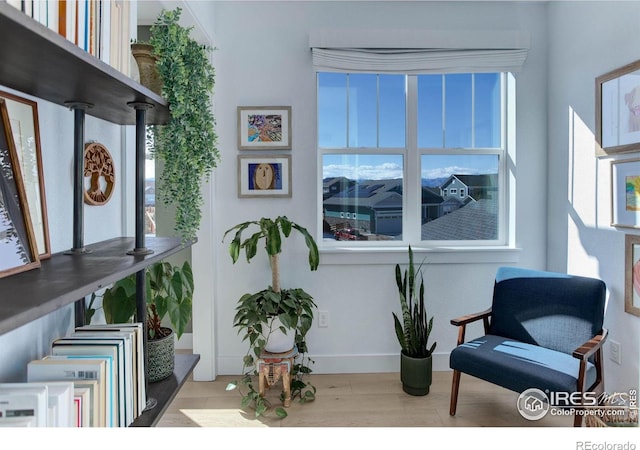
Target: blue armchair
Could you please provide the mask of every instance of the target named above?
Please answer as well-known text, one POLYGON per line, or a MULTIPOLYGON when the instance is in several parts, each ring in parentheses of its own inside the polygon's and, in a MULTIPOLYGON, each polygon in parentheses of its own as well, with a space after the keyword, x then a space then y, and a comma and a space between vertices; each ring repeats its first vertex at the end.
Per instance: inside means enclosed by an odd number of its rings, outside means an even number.
MULTIPOLYGON (((497 270, 491 308, 485 311, 451 320, 451 324, 458 327, 458 343, 450 355, 450 366, 453 371, 453 377, 449 415, 455 416, 461 373, 467 374, 516 392, 521 393, 530 388, 536 388, 546 392, 595 392, 599 394, 604 391, 602 347, 608 333, 603 327, 606 290, 605 283, 598 279, 511 267, 502 267, 497 270), (479 320, 483 320, 485 336, 465 342, 466 325, 479 320)), ((582 415, 575 413, 573 426, 582 426, 582 415)))

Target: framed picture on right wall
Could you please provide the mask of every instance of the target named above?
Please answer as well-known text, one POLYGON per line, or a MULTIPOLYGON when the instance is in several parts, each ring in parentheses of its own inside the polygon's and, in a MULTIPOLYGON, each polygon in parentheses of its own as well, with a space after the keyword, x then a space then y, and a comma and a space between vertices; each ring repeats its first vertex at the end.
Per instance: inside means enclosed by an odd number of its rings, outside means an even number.
POLYGON ((596 138, 597 142, 596 155, 603 156, 640 150, 640 60, 603 74, 596 79, 596 138))
POLYGON ((625 237, 625 312, 629 313, 633 315, 640 316, 640 236, 627 234, 625 237))
POLYGON ((616 160, 611 162, 611 191, 612 195, 611 206, 611 225, 615 227, 640 228, 640 158, 635 159, 616 160))

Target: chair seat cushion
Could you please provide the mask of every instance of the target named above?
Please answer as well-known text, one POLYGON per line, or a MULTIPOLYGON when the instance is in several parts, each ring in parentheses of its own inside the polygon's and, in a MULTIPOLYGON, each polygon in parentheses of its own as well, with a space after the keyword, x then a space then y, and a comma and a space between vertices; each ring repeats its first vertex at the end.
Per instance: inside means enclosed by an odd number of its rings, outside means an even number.
MULTIPOLYGON (((520 393, 530 388, 535 388, 557 392, 577 392, 577 381, 579 370, 579 360, 568 354, 494 335, 486 335, 460 345, 453 350, 450 355, 450 364, 451 368, 520 393)), ((587 363, 586 387, 592 386, 596 379, 596 369, 592 363, 587 363)))

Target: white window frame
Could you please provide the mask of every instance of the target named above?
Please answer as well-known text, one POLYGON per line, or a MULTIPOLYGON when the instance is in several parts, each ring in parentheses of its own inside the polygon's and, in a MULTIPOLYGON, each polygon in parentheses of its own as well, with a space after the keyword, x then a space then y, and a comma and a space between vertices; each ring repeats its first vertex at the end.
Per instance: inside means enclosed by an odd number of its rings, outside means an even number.
POLYGON ((498 181, 498 201, 499 215, 498 238, 494 241, 421 241, 421 187, 420 172, 422 155, 435 154, 464 154, 477 149, 418 149, 417 143, 417 76, 407 76, 406 137, 406 148, 324 148, 317 146, 318 208, 317 236, 323 262, 329 264, 373 264, 372 254, 377 264, 403 262, 406 258, 406 249, 409 244, 417 252, 429 252, 433 262, 475 262, 516 263, 519 258, 519 250, 515 245, 515 175, 511 161, 515 162, 515 76, 507 71, 501 76, 502 92, 501 120, 502 124, 502 149, 482 149, 482 154, 497 154, 499 158, 498 181), (331 241, 322 239, 322 202, 323 156, 329 154, 398 154, 403 156, 403 225, 402 240, 392 241, 357 241, 353 242, 331 241))

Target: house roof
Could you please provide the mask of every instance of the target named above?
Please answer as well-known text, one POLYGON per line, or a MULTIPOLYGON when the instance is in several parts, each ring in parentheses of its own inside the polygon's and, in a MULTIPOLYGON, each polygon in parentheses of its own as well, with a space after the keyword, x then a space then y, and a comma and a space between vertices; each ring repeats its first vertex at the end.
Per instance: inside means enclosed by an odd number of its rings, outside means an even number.
POLYGON ((483 199, 481 200, 472 202, 467 205, 448 214, 426 223, 422 227, 421 236, 423 240, 488 240, 497 239, 498 221, 497 216, 498 210, 496 200, 483 199))
POLYGON ((436 190, 436 188, 426 187, 422 187, 422 204, 441 204, 444 200, 436 190))
POLYGON ((442 188, 446 187, 449 184, 456 178, 468 187, 484 187, 497 186, 497 175, 495 174, 466 175, 463 174, 455 174, 450 176, 450 178, 442 184, 442 188))
POLYGON ((369 207, 373 208, 382 206, 387 207, 402 207, 402 179, 392 179, 390 180, 376 180, 360 181, 348 188, 327 199, 322 203, 326 206, 333 206, 331 205, 346 206, 351 205, 369 207))
POLYGON ((327 178, 323 179, 323 187, 327 188, 328 187, 335 184, 340 183, 346 185, 351 185, 355 183, 354 181, 349 179, 345 177, 330 177, 332 178, 327 178))

